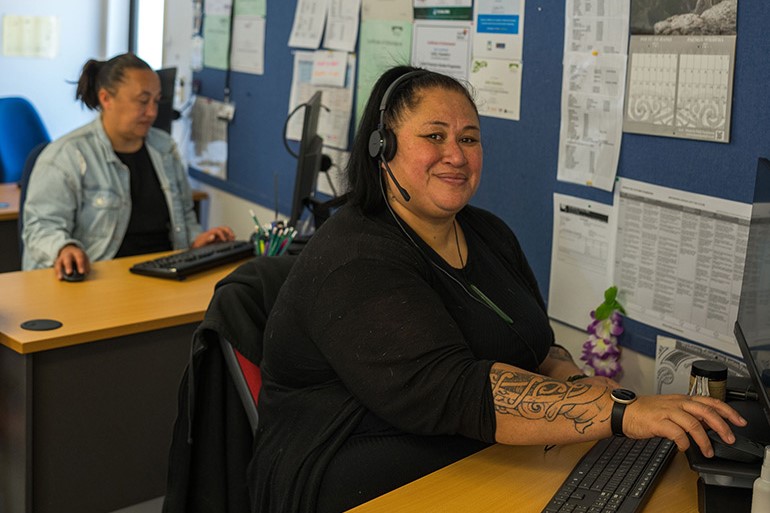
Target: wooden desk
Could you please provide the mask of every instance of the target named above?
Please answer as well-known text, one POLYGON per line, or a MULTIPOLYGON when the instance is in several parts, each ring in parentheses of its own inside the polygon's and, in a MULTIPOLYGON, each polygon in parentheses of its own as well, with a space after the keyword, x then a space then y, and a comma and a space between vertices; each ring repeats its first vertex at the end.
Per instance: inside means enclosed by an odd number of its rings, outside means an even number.
POLYGON ((21 270, 21 260, 18 247, 18 233, 17 222, 19 210, 19 196, 20 192, 17 184, 15 183, 4 183, 0 184, 0 273, 17 270, 21 270))
MULTIPOLYGON (((351 510, 355 513, 420 513, 428 511, 439 511, 443 513, 487 512, 502 512, 540 513, 591 443, 557 447, 544 454, 542 446, 521 447, 497 445, 491 447, 351 510)), ((657 484, 653 494, 643 511, 651 513, 665 512, 697 513, 697 474, 690 469, 685 456, 679 452, 657 484)))
POLYGON ((69 283, 56 280, 51 269, 0 274, 0 511, 33 513, 60 512, 111 511, 165 494, 167 461, 173 423, 176 417, 178 386, 189 357, 192 333, 206 311, 215 283, 231 271, 237 263, 199 274, 180 282, 130 274, 128 269, 133 263, 150 258, 141 256, 94 263, 92 272, 84 282, 69 283), (56 319, 64 323, 60 329, 44 332, 27 331, 19 327, 22 321, 38 318, 56 319))

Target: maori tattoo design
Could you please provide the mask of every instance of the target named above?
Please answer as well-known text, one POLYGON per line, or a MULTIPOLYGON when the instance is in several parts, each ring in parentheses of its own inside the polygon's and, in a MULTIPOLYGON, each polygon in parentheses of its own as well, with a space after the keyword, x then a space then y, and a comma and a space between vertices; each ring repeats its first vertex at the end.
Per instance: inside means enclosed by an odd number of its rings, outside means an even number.
POLYGON ((573 421, 576 431, 582 434, 597 421, 597 417, 601 412, 601 398, 605 390, 601 387, 594 387, 577 383, 565 383, 540 376, 526 373, 503 370, 493 368, 491 372, 492 391, 496 411, 502 414, 517 415, 526 419, 554 421, 561 416, 573 421))

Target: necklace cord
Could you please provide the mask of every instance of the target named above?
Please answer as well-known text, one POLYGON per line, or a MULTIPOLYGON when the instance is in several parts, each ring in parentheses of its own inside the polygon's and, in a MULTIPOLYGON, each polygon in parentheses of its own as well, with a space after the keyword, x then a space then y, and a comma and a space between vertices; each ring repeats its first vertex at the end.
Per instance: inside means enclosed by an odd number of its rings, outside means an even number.
MULTIPOLYGON (((472 299, 488 308, 501 318, 505 323, 519 338, 524 344, 530 352, 535 366, 533 372, 540 373, 539 360, 536 353, 533 348, 529 343, 519 332, 515 327, 511 318, 506 314, 489 298, 474 285, 468 282, 468 287, 428 256, 408 232, 387 200, 382 180, 380 180, 380 189, 386 206, 397 225, 403 233, 412 244, 423 256, 430 264, 453 281, 472 299)), ((459 238, 456 219, 453 219, 453 225, 456 243, 462 267, 461 272, 466 282, 467 280, 464 275, 465 265, 459 247, 459 238)))

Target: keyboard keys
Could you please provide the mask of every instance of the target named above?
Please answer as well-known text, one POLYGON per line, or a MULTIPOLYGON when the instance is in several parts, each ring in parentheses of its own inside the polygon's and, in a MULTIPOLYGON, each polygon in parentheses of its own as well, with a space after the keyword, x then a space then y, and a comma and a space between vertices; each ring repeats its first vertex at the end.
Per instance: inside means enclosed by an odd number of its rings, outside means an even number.
POLYGON ((248 241, 229 241, 214 243, 198 248, 190 249, 171 255, 135 264, 129 269, 132 273, 165 278, 182 279, 192 274, 235 261, 254 255, 254 245, 248 241))
POLYGON ((657 438, 648 440, 635 440, 619 437, 613 437, 596 443, 577 464, 543 511, 545 513, 632 513, 640 510, 656 480, 675 453, 673 442, 657 438))

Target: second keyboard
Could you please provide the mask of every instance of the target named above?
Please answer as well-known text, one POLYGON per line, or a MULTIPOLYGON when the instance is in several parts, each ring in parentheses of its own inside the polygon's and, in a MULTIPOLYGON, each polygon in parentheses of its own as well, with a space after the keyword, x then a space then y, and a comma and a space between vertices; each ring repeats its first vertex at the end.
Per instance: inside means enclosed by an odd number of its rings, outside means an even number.
POLYGON ((177 279, 181 280, 190 275, 215 267, 242 259, 254 255, 254 247, 252 243, 247 241, 230 241, 214 243, 197 248, 185 250, 171 255, 150 260, 135 264, 129 269, 132 273, 164 278, 177 279))

